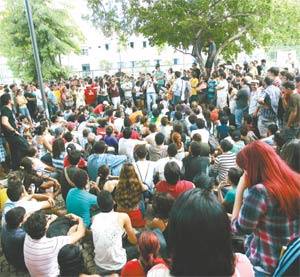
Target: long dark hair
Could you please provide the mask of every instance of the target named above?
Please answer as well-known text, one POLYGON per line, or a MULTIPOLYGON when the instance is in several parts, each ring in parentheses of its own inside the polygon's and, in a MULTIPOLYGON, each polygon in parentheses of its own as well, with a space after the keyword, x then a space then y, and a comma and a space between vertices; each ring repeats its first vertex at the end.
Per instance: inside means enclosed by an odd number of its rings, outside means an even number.
POLYGON ((168 245, 172 259, 171 274, 175 276, 231 276, 234 272, 235 256, 233 252, 230 223, 228 216, 215 196, 211 193, 205 190, 197 189, 193 189, 182 194, 176 201, 171 210, 168 227, 168 245))
POLYGON ((55 139, 53 143, 52 150, 53 158, 58 159, 60 158, 61 153, 65 152, 65 148, 64 141, 62 138, 57 138, 59 139, 55 139))

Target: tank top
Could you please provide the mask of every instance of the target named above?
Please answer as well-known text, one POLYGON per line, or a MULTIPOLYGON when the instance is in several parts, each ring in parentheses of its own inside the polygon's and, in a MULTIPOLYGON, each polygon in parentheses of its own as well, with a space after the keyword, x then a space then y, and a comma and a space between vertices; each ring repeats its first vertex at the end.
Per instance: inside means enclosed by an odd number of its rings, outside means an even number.
POLYGON ((118 213, 112 211, 107 213, 103 212, 98 214, 94 217, 93 222, 91 228, 93 235, 93 240, 95 248, 95 261, 96 265, 103 269, 111 271, 114 270, 120 270, 125 264, 127 259, 126 256, 126 252, 122 245, 122 237, 124 230, 120 225, 118 219, 118 213))

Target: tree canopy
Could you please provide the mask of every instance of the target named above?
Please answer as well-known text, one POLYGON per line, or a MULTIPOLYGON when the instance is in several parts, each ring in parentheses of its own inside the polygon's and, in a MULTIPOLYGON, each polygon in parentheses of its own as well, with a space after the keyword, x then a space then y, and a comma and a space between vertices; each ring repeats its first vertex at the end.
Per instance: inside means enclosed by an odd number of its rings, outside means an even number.
MULTIPOLYGON (((33 18, 41 63, 43 77, 47 80, 53 79, 57 79, 66 75, 67 71, 60 63, 60 56, 72 52, 78 52, 80 49, 78 44, 82 38, 82 34, 78 30, 70 18, 65 7, 54 7, 52 0, 35 0, 31 2, 33 18)), ((37 80, 31 41, 23 0, 4 0, 5 4, 4 10, 0 14, 0 32, 1 36, 0 45, 0 51, 3 56, 7 58, 9 66, 15 76, 26 81, 33 81, 37 80)))
POLYGON ((251 52, 255 47, 272 45, 276 44, 293 45, 300 42, 300 5, 298 0, 249 0, 245 1, 235 0, 118 0, 110 1, 88 0, 88 4, 91 11, 90 20, 108 36, 116 32, 123 35, 135 33, 140 33, 149 39, 150 43, 154 45, 161 45, 165 43, 183 52, 189 53, 188 49, 192 49, 191 53, 202 66, 203 64, 203 54, 206 50, 208 36, 212 37, 217 46, 217 56, 222 53, 223 58, 231 58, 241 51, 251 52))

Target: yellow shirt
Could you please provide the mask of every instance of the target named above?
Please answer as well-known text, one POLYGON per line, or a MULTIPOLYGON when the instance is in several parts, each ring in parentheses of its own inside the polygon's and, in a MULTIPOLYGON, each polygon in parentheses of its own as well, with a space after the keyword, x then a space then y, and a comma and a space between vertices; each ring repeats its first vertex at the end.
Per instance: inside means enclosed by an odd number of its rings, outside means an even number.
POLYGON ((60 104, 61 102, 61 91, 60 90, 56 90, 55 89, 54 94, 56 98, 57 103, 60 104))
POLYGON ((192 78, 191 80, 190 78, 191 91, 191 95, 197 95, 197 91, 196 88, 199 82, 200 81, 196 78, 192 78))
POLYGON ((0 188, 0 211, 2 212, 5 202, 8 200, 7 191, 7 189, 6 188, 2 188, 1 190, 0 188))

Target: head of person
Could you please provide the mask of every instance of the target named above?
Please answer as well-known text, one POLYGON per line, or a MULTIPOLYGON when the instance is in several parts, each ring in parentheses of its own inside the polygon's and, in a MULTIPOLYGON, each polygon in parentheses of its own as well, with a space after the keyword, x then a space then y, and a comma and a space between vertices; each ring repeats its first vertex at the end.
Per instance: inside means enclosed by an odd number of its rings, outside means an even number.
POLYGON ((163 126, 167 126, 169 122, 168 117, 165 116, 161 118, 161 125, 163 126))
POLYGON ((52 146, 52 152, 53 158, 59 158, 61 154, 65 152, 65 147, 64 140, 61 138, 57 138, 59 139, 55 139, 52 146))
POLYGON ((288 164, 290 168, 294 170, 296 172, 300 173, 300 140, 298 139, 293 139, 287 143, 282 147, 281 154, 282 159, 288 164))
POLYGON ((268 129, 267 135, 270 136, 275 134, 278 130, 278 126, 275 124, 269 124, 267 129, 268 129))
POLYGON ((124 163, 120 172, 119 181, 119 183, 128 183, 133 182, 131 183, 138 181, 139 184, 140 182, 137 173, 133 165, 134 164, 128 163, 124 163))
POLYGON ((165 165, 164 170, 164 175, 166 180, 168 184, 172 185, 176 185, 177 183, 180 179, 180 168, 176 162, 169 162, 165 165))
POLYGON ((22 207, 17 207, 10 209, 5 215, 5 220, 7 228, 11 229, 15 229, 19 227, 24 220, 26 212, 26 210, 22 207))
POLYGON ((175 201, 175 198, 171 195, 168 193, 160 192, 156 192, 153 198, 153 204, 152 204, 154 216, 160 219, 167 220, 169 217, 170 212, 173 205, 175 201))
POLYGON ((193 141, 192 141, 190 145, 190 154, 194 157, 198 157, 201 153, 201 144, 199 142, 193 141))
POLYGON ((176 111, 174 114, 174 118, 177 120, 181 120, 182 118, 182 112, 180 111, 176 111))
POLYGON ((86 186, 89 180, 88 175, 86 171, 78 168, 74 174, 74 181, 73 181, 75 185, 78 189, 84 189, 86 186))
POLYGON ((100 211, 105 213, 110 212, 112 211, 114 207, 114 203, 113 198, 110 192, 109 192, 105 190, 101 190, 98 194, 97 197, 97 201, 100 211))
POLYGON ((169 233, 168 244, 172 259, 171 274, 175 276, 231 276, 234 272, 235 259, 232 247, 232 243, 230 221, 221 204, 219 203, 214 194, 200 189, 196 189, 187 191, 180 195, 174 204, 170 214, 168 226, 169 233))
POLYGON ((176 156, 178 152, 177 147, 175 143, 170 143, 172 144, 169 144, 167 149, 167 153, 169 157, 174 157, 176 156))
POLYGON ((265 77, 264 82, 266 86, 271 86, 273 84, 274 80, 270 77, 265 77))
POLYGON ((213 190, 214 184, 214 179, 208 176, 207 174, 201 173, 202 174, 197 174, 193 179, 193 183, 194 183, 196 187, 210 192, 211 191, 213 190))
POLYGON ((106 151, 107 147, 104 141, 100 140, 96 142, 95 143, 93 146, 92 152, 96 154, 102 154, 106 151))
POLYGON ((175 71, 175 78, 180 78, 181 76, 181 72, 179 71, 175 71))
POLYGON ((1 96, 0 101, 1 99, 1 105, 5 106, 11 104, 12 104, 12 102, 10 94, 6 93, 5 93, 1 96))
POLYGON ((58 261, 60 272, 60 276, 80 276, 84 271, 84 261, 79 246, 71 244, 67 244, 60 249, 57 259, 58 261))
POLYGON ((148 153, 146 146, 147 145, 137 145, 135 149, 135 153, 134 151, 136 157, 138 160, 142 160, 146 159, 146 157, 148 153))
POLYGON ((145 272, 149 272, 148 271, 154 264, 155 259, 157 258, 159 254, 160 244, 158 239, 155 233, 150 231, 143 231, 140 235, 138 239, 138 247, 140 254, 140 259, 144 267, 145 272))
POLYGON ((34 147, 29 147, 27 151, 27 156, 30 157, 36 157, 37 153, 37 149, 34 147))
POLYGON ((230 134, 234 142, 237 142, 241 140, 241 134, 240 130, 236 129, 235 130, 230 133, 232 134, 230 134))
POLYGON ((149 124, 149 129, 151 133, 155 133, 157 130, 156 124, 152 123, 149 124))
POLYGON ((202 140, 202 138, 200 134, 199 133, 195 133, 194 135, 193 133, 192 140, 192 141, 199 142, 199 144, 202 140))
POLYGON ((223 152, 225 153, 231 150, 232 150, 233 146, 231 142, 226 139, 224 139, 220 142, 220 146, 223 152))
POLYGON ((25 157, 21 160, 20 167, 21 168, 25 171, 24 172, 29 174, 34 172, 33 167, 33 163, 31 159, 27 157, 25 157))
POLYGON ((155 141, 156 145, 161 146, 159 145, 163 145, 165 138, 164 134, 159 132, 159 134, 158 132, 155 136, 155 141))
POLYGON ((72 142, 73 138, 73 136, 71 132, 66 132, 63 137, 64 137, 64 139, 68 142, 72 142))
POLYGON ((126 140, 127 139, 131 138, 132 132, 132 131, 130 127, 126 127, 123 132, 123 136, 126 140))
POLYGON ((272 78, 274 81, 274 78, 278 77, 280 72, 279 68, 277 67, 272 67, 268 69, 267 73, 268 77, 272 78))
POLYGON ((300 75, 299 75, 295 77, 295 81, 297 89, 300 89, 300 75))
POLYGON ((237 168, 233 168, 235 167, 231 168, 230 168, 228 172, 228 181, 233 187, 237 187, 238 184, 240 179, 243 174, 243 171, 241 169, 237 168))
POLYGON ((8 176, 7 185, 7 195, 9 199, 13 202, 20 200, 20 199, 23 194, 23 183, 21 174, 17 174, 16 171, 8 176))
POLYGON ((196 123, 198 129, 202 129, 205 128, 205 121, 201 118, 197 118, 196 123))
POLYGON ((46 216, 44 212, 42 211, 37 211, 35 212, 29 216, 24 224, 24 228, 27 234, 33 239, 38 240, 42 238, 46 233, 46 231, 48 227, 48 221, 46 216))
POLYGON ((290 217, 299 216, 300 181, 300 175, 291 169, 280 157, 270 145, 260 141, 254 141, 246 146, 238 153, 236 161, 238 166, 246 173, 246 182, 248 187, 258 184, 263 184, 267 190, 279 203, 280 208, 290 217))
POLYGON ((178 150, 181 149, 182 145, 182 139, 180 133, 176 132, 173 132, 172 136, 171 138, 173 142, 177 147, 178 150))
POLYGON ((283 83, 282 86, 284 95, 289 95, 293 94, 294 90, 295 90, 295 86, 294 82, 290 81, 287 81, 283 83))
POLYGON ((113 133, 113 127, 111 126, 107 126, 106 129, 106 134, 107 136, 111 136, 113 133))

